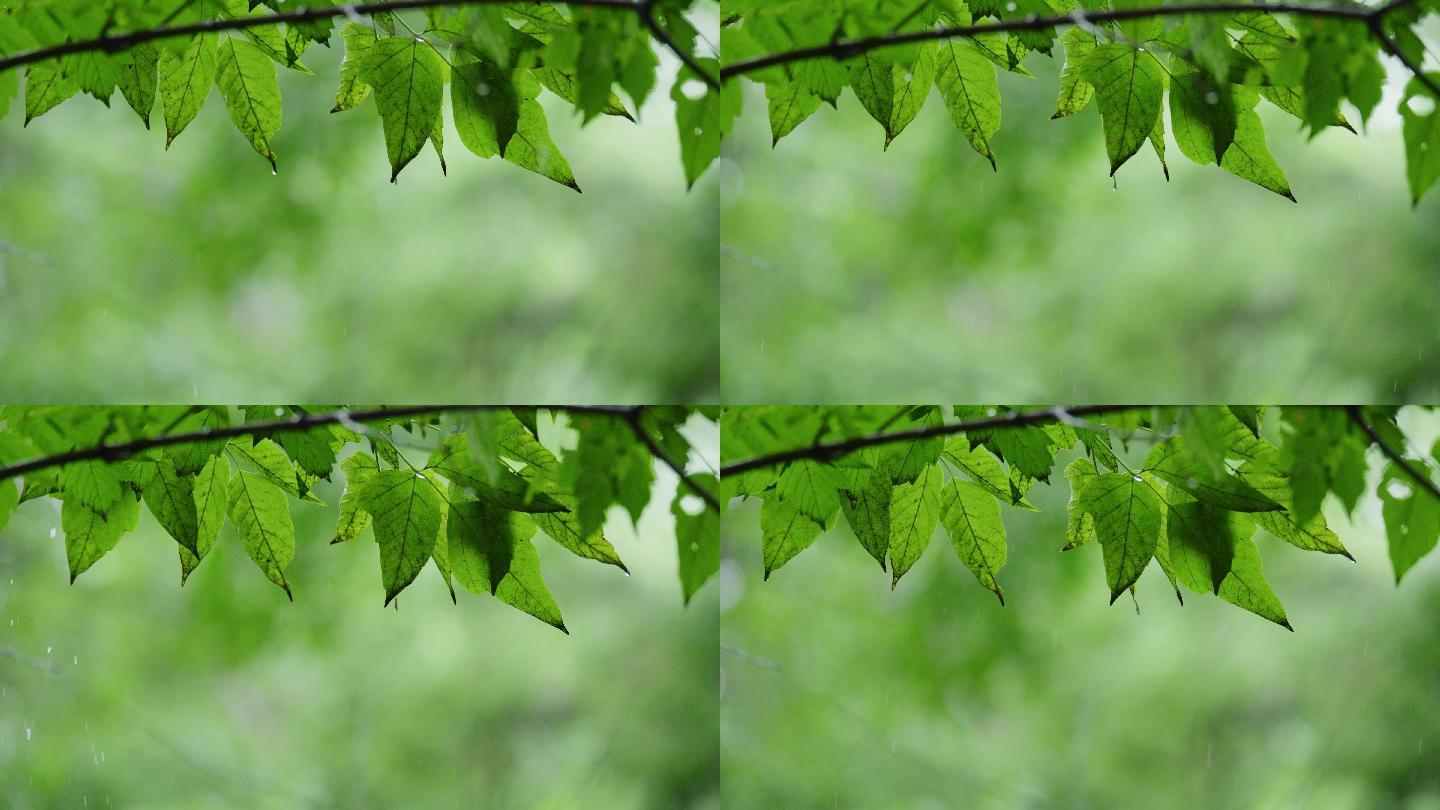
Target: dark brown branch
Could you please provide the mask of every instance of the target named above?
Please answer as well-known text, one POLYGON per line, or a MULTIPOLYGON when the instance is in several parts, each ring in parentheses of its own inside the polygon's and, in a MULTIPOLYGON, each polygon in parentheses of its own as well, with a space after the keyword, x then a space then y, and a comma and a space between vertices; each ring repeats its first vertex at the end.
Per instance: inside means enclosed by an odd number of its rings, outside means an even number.
POLYGON ((635 435, 646 447, 653 457, 661 461, 677 475, 684 486, 704 501, 708 507, 719 513, 721 506, 716 496, 696 483, 685 470, 683 465, 671 458, 644 428, 641 420, 647 406, 638 406, 626 412, 625 417, 635 435))
POLYGON ((1438 500, 1440 500, 1440 489, 1428 475, 1416 469, 1400 451, 1388 444, 1375 428, 1366 420, 1361 406, 1353 405, 1346 408, 1353 423, 1360 428, 1390 461, 1402 470, 1417 484, 1438 500))
POLYGON ((1437 101, 1440 101, 1440 84, 1423 71, 1423 67, 1405 54, 1397 42, 1383 28, 1382 19, 1376 15, 1367 19, 1368 28, 1384 50, 1399 61, 1427 88, 1437 101))
POLYGON ((1032 411, 1007 413, 983 419, 872 435, 827 443, 821 443, 749 459, 722 466, 720 473, 722 478, 802 459, 833 460, 864 448, 898 442, 938 437, 980 430, 999 429, 1066 421, 1091 416, 1136 409, 1143 406, 1127 405, 1092 405, 1072 407, 1055 407, 1032 411))
POLYGON ((655 13, 656 0, 641 0, 640 18, 655 39, 660 42, 681 60, 683 64, 710 88, 717 91, 721 89, 720 80, 702 67, 694 56, 683 48, 661 24, 655 13))
POLYGON ((1001 20, 964 26, 922 30, 831 42, 826 44, 777 53, 721 67, 722 80, 776 66, 817 58, 846 59, 878 48, 935 40, 944 40, 990 33, 1044 30, 1058 26, 1119 21, 1167 16, 1232 14, 1242 12, 1275 12, 1303 16, 1347 19, 1365 22, 1377 21, 1390 12, 1412 4, 1416 0, 1396 0, 1383 6, 1372 8, 1353 6, 1317 6, 1298 3, 1251 3, 1221 2, 1129 8, 1090 12, 1079 10, 1069 15, 1031 16, 1010 20, 1001 20))
MULTIPOLYGON (((73 463, 93 460, 120 461, 150 449, 206 441, 214 441, 245 436, 297 432, 334 424, 363 423, 455 412, 476 412, 522 406, 476 405, 448 405, 444 406, 410 406, 302 414, 286 419, 237 425, 186 433, 160 435, 117 444, 105 444, 32 459, 0 468, 0 482, 33 472, 73 463)), ((632 409, 627 406, 542 405, 533 407, 576 414, 624 415, 632 409)))
MULTIPOLYGON (((146 42, 216 32, 242 30, 280 23, 312 22, 340 17, 429 8, 504 3, 514 0, 391 0, 387 2, 354 3, 335 6, 303 8, 254 17, 218 19, 175 26, 168 26, 63 43, 14 54, 0 58, 0 72, 33 63, 73 54, 89 52, 119 52, 146 42)), ((651 19, 649 5, 646 0, 566 0, 568 5, 630 10, 639 13, 656 39, 689 66, 694 58, 679 48, 677 43, 651 19)), ((711 79, 704 71, 696 71, 702 78, 711 79)))

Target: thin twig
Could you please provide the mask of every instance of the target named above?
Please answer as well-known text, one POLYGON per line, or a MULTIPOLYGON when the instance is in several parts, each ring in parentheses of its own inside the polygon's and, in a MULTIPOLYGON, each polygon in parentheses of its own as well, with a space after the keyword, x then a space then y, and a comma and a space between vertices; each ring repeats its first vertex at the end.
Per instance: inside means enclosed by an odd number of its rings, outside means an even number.
POLYGON ((868 447, 899 442, 939 437, 980 430, 999 429, 1066 421, 1073 417, 1084 417, 1137 409, 1143 406, 1127 405, 1092 405, 1072 407, 1055 407, 1032 411, 1008 413, 982 419, 871 435, 826 443, 817 443, 808 446, 756 457, 722 466, 721 478, 802 459, 832 460, 868 447))
POLYGON ((1414 468, 1401 452, 1389 445, 1373 426, 1365 419, 1362 406, 1353 405, 1346 408, 1351 419, 1371 440, 1389 460, 1402 470, 1417 484, 1426 490, 1436 499, 1440 501, 1440 489, 1429 476, 1414 468))
POLYGON ((455 412, 475 412, 506 409, 513 407, 534 407, 552 411, 598 414, 623 415, 630 410, 629 406, 544 405, 536 406, 463 405, 410 406, 296 415, 288 419, 228 426, 185 433, 160 435, 117 444, 102 444, 28 460, 0 468, 0 482, 37 471, 77 462, 93 460, 120 461, 150 449, 206 441, 214 441, 251 435, 298 432, 334 424, 363 423, 455 412))
POLYGON ((1009 20, 1001 20, 963 26, 921 30, 830 42, 825 44, 771 54, 721 67, 721 80, 793 62, 820 58, 845 59, 880 48, 926 41, 952 39, 990 33, 1043 30, 1059 26, 1120 21, 1180 15, 1216 15, 1249 12, 1285 13, 1300 16, 1339 18, 1367 22, 1379 20, 1389 13, 1412 4, 1417 0, 1396 0, 1375 8, 1351 6, 1316 6, 1297 3, 1253 3, 1220 2, 1113 9, 1106 11, 1078 11, 1064 15, 1030 16, 1009 20))
MULTIPOLYGON (((0 58, 0 72, 29 64, 74 54, 90 52, 119 52, 147 42, 214 32, 242 30, 281 23, 313 22, 340 17, 429 8, 507 3, 515 0, 390 0, 390 2, 350 3, 335 6, 303 8, 253 17, 208 20, 176 26, 163 25, 155 28, 62 43, 19 53, 0 58)), ((689 66, 694 58, 678 47, 678 43, 651 20, 647 0, 566 0, 566 5, 621 9, 637 12, 647 20, 647 26, 660 42, 689 66)), ((711 79, 704 71, 697 71, 702 78, 711 79)))
POLYGON ((684 485, 707 504, 707 506, 718 513, 721 508, 718 498, 713 494, 696 483, 685 470, 683 465, 672 459, 644 428, 641 420, 647 406, 636 406, 625 413, 625 418, 635 435, 647 448, 653 457, 661 461, 673 471, 684 485))

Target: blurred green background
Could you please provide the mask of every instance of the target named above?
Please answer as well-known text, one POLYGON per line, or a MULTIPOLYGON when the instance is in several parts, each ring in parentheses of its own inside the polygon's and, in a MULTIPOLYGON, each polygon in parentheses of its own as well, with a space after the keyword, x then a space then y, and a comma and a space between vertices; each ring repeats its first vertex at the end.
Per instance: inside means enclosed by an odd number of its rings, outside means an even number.
POLYGON ((349 113, 332 115, 340 49, 315 47, 305 57, 319 78, 281 71, 285 121, 273 144, 280 161, 277 177, 234 129, 217 93, 167 153, 159 105, 148 133, 117 93, 109 110, 89 97, 74 99, 22 129, 23 107, 18 100, 0 126, 0 355, 7 397, 30 401, 395 401, 397 391, 415 401, 693 402, 718 397, 717 186, 712 173, 686 192, 668 87, 676 62, 665 54, 658 90, 635 123, 603 116, 581 131, 578 117, 545 93, 553 138, 574 169, 583 195, 498 159, 485 161, 468 152, 451 127, 447 135, 448 179, 429 148, 391 186, 379 118, 372 99, 349 113))
MULTIPOLYGON (((1054 808, 1432 810, 1440 803, 1440 555, 1422 560, 1397 589, 1386 552, 1378 498, 1366 495, 1352 522, 1336 507, 1327 516, 1358 562, 1297 549, 1263 533, 1257 535, 1267 577, 1287 609, 1295 634, 1215 598, 1188 594, 1181 608, 1156 565, 1140 580, 1137 605, 1126 597, 1109 607, 1099 547, 1063 553, 1067 488, 1059 477, 1029 493, 1040 513, 1003 509, 1011 553, 999 579, 1007 594, 1005 608, 965 570, 942 531, 896 589, 844 527, 829 533, 762 583, 757 502, 733 504, 722 525, 721 616, 721 749, 726 808, 886 808, 890 810, 1054 808)), ((1440 428, 1432 416, 1423 426, 1405 422, 1419 448, 1440 428)))
POLYGON ((1298 205, 1214 168, 1193 165, 1171 143, 1169 183, 1148 146, 1120 170, 1112 187, 1095 106, 1069 119, 1051 121, 1059 61, 1032 54, 1025 63, 1038 79, 1001 74, 1004 122, 994 142, 999 172, 971 150, 936 96, 885 153, 882 130, 847 91, 836 110, 824 107, 772 150, 763 93, 752 84, 721 170, 723 388, 727 400, 741 402, 851 402, 950 401, 966 390, 1000 401, 1325 402, 1426 401, 1440 395, 1440 333, 1435 328, 1440 269, 1440 193, 1411 210, 1393 85, 1365 136, 1332 129, 1307 144, 1295 121, 1274 109, 1262 110, 1271 148, 1290 180, 1298 205))
MULTIPOLYGON (((293 502, 298 549, 288 573, 296 595, 293 605, 245 556, 231 528, 182 590, 174 542, 146 511, 140 528, 69 587, 57 505, 44 500, 23 504, 0 539, 0 805, 17 810, 60 807, 175 808, 506 808, 654 810, 719 808, 717 676, 718 588, 708 584, 686 608, 681 599, 670 505, 676 478, 663 468, 637 532, 617 509, 606 530, 633 575, 575 557, 541 535, 535 538, 547 583, 564 613, 569 636, 491 598, 459 590, 455 606, 431 565, 398 600, 399 610, 383 609, 376 547, 369 531, 356 542, 332 547, 339 486, 321 488, 329 507, 293 502)), ((713 429, 689 434, 707 459, 717 456, 713 429)))

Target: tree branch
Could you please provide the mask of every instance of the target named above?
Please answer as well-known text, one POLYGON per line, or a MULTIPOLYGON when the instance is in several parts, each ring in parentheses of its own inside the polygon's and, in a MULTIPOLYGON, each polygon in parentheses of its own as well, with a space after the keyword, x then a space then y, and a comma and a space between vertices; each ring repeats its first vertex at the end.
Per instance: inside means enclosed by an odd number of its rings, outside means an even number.
MULTIPOLYGON (((119 52, 147 42, 214 32, 242 30, 280 23, 311 22, 340 17, 439 7, 497 4, 516 0, 391 0, 387 2, 352 3, 326 7, 311 7, 253 17, 218 19, 103 36, 92 39, 72 41, 14 54, 0 58, 0 72, 33 63, 73 54, 91 52, 119 52)), ((704 71, 696 69, 693 56, 684 52, 652 17, 653 0, 565 0, 566 5, 622 9, 638 12, 654 37, 705 80, 716 81, 704 71)), ((542 0, 528 0, 536 4, 542 0)))
POLYGON ((692 54, 682 48, 669 32, 664 29, 655 13, 655 6, 659 0, 641 0, 640 16, 643 22, 656 40, 660 42, 679 58, 683 64, 713 90, 719 91, 721 87, 720 80, 703 68, 692 54))
POLYGON ((805 447, 752 458, 722 466, 720 473, 722 478, 801 459, 832 460, 868 447, 912 440, 938 437, 979 430, 1007 428, 1056 422, 1065 422, 1083 417, 1137 409, 1143 406, 1127 405, 1092 405, 1069 408, 1058 407, 1022 412, 1014 411, 988 418, 931 427, 916 428, 890 433, 878 433, 867 436, 826 443, 818 443, 805 447))
POLYGON ((1401 452, 1389 445, 1370 423, 1365 419, 1362 406, 1353 405, 1346 408, 1351 419, 1371 440, 1389 460, 1404 471, 1415 483, 1423 488, 1432 496, 1440 501, 1440 489, 1427 474, 1422 473, 1414 468, 1401 452))
POLYGON ((20 462, 0 468, 0 481, 5 481, 25 474, 81 461, 100 460, 111 462, 123 460, 150 449, 202 441, 213 441, 251 435, 299 432, 333 424, 363 423, 452 412, 475 412, 507 409, 513 407, 532 407, 575 414, 602 414, 623 416, 632 409, 626 406, 541 405, 537 406, 466 405, 412 406, 358 410, 343 410, 313 414, 300 414, 288 419, 252 423, 186 433, 159 435, 117 444, 102 444, 20 462))
POLYGON ((664 463, 678 476, 682 484, 705 502, 708 507, 719 513, 721 508, 718 498, 712 493, 695 483, 685 470, 683 465, 670 458, 655 440, 645 431, 641 419, 648 406, 636 406, 625 413, 625 418, 638 439, 645 445, 653 457, 664 463))
POLYGON ((1275 12, 1303 16, 1348 19, 1371 23, 1398 9, 1413 4, 1417 0, 1395 0, 1385 5, 1373 8, 1350 6, 1318 6, 1299 3, 1254 3, 1220 2, 1129 8, 1090 12, 1079 10, 1067 15, 1034 16, 952 27, 897 33, 846 40, 777 53, 735 63, 721 68, 722 80, 780 65, 819 58, 845 59, 879 48, 935 40, 943 40, 989 33, 1042 30, 1058 26, 1183 15, 1219 15, 1243 12, 1275 12))
POLYGON ((1397 42, 1383 29, 1382 20, 1379 16, 1373 16, 1367 19, 1367 24, 1372 34, 1384 50, 1399 61, 1429 90, 1436 100, 1440 102, 1440 84, 1423 71, 1423 67, 1404 53, 1397 42))

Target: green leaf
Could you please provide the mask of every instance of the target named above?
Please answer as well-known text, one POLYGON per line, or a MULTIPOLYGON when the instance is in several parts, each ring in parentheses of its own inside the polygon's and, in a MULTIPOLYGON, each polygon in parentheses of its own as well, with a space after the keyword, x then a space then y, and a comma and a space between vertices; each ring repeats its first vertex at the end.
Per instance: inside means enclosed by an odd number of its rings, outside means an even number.
POLYGON ((1092 460, 1081 458, 1073 461, 1066 467, 1064 473, 1072 493, 1067 508, 1066 544, 1061 551, 1068 551, 1082 546, 1095 539, 1096 534, 1094 517, 1087 510, 1080 496, 1086 485, 1100 474, 1092 460))
POLYGON ((848 64, 851 85, 862 105, 885 130, 885 148, 891 143, 918 114, 925 102, 935 78, 937 49, 935 43, 925 43, 917 51, 913 63, 908 66, 895 63, 875 52, 864 54, 848 64))
POLYGON ((806 459, 793 462, 781 474, 776 485, 776 492, 780 500, 790 503, 817 523, 828 524, 840 506, 839 490, 847 487, 847 481, 837 468, 831 465, 806 459))
POLYGON ((1149 137, 1161 112, 1165 75, 1155 57, 1146 51, 1118 42, 1098 46, 1084 58, 1081 67, 1083 78, 1095 87, 1112 174, 1141 148, 1149 137))
POLYGON ((217 73, 216 82, 235 126, 249 141, 254 149, 271 164, 273 171, 276 167, 276 159, 269 143, 281 126, 281 101, 275 66, 271 59, 251 42, 230 36, 222 42, 217 51, 217 73))
POLYGON ((365 52, 377 42, 379 38, 374 28, 353 22, 345 25, 341 30, 346 52, 340 68, 340 83, 332 113, 353 109, 366 99, 371 91, 371 86, 361 78, 361 68, 364 61, 365 52))
POLYGON ((544 110, 535 99, 539 91, 539 84, 529 76, 517 75, 516 86, 520 101, 520 113, 515 133, 504 152, 504 160, 537 173, 578 192, 581 190, 566 159, 551 139, 544 110))
MULTIPOLYGON (((612 545, 604 536, 602 528, 596 528, 588 533, 581 533, 579 523, 573 512, 556 512, 536 513, 531 517, 540 530, 575 555, 614 566, 628 573, 628 569, 621 560, 612 545)), ((563 497, 556 494, 556 499, 568 506, 573 501, 573 497, 563 497)))
POLYGON ((1222 599, 1293 631, 1282 605, 1264 576, 1258 549, 1253 541, 1247 538, 1236 537, 1231 568, 1221 585, 1218 596, 1222 599))
MULTIPOLYGON (((449 547, 448 555, 461 585, 476 593, 494 593, 510 570, 520 515, 480 501, 455 500, 450 503, 446 529, 449 547)), ((534 533, 534 524, 529 524, 530 534, 534 533)))
POLYGON ((59 483, 67 500, 74 500, 94 510, 103 512, 122 498, 122 483, 115 467, 108 462, 96 460, 68 464, 59 470, 59 483))
POLYGON ((377 471, 362 484, 359 493, 359 505, 372 516, 375 536, 380 549, 380 566, 386 606, 413 581, 430 558, 441 528, 443 499, 432 483, 422 475, 406 470, 377 471))
POLYGON ((150 475, 142 482, 142 493, 145 504, 161 525, 179 544, 193 555, 197 554, 199 529, 194 488, 196 478, 177 475, 173 463, 163 458, 149 466, 154 468, 150 475))
POLYGON ((293 595, 284 573, 285 568, 293 557, 295 548, 294 530, 285 492, 270 479, 261 474, 241 470, 230 480, 228 496, 230 521, 238 530, 246 552, 268 579, 281 587, 293 602, 293 595))
POLYGON ((1005 594, 996 580, 1000 569, 1006 562, 1007 550, 1005 529, 1001 519, 999 502, 992 493, 972 482, 952 479, 945 486, 940 497, 940 521, 950 536, 957 554, 965 565, 973 572, 980 584, 995 593, 1003 606, 1005 594))
POLYGON ((477 593, 492 593, 498 599, 567 633, 559 607, 543 581, 538 556, 529 538, 536 528, 523 514, 510 513, 476 501, 453 501, 450 506, 446 527, 447 555, 457 580, 467 589, 477 593), (503 574, 495 578, 501 559, 504 563, 503 574))
POLYGON ((995 167, 997 159, 989 143, 1001 125, 1000 95, 994 66, 982 55, 966 44, 957 40, 940 42, 936 54, 935 85, 944 99, 953 123, 965 136, 973 148, 995 167))
POLYGON ((196 543, 193 551, 181 545, 179 554, 182 568, 182 585, 208 554, 217 541, 225 519, 229 499, 228 489, 232 471, 228 460, 221 456, 212 456, 193 479, 192 492, 196 517, 196 543))
POLYGON ((766 499, 761 507, 761 526, 764 569, 764 579, 768 580, 771 574, 812 544, 825 529, 822 525, 806 515, 792 504, 774 499, 766 499))
MULTIPOLYGON (((1382 504, 1382 514, 1387 536, 1389 553, 1397 584, 1416 563, 1434 549, 1440 537, 1440 502, 1428 492, 1418 489, 1412 478, 1395 464, 1387 464, 1377 492, 1382 504)), ((1428 464, 1411 458, 1410 465, 1428 471, 1428 464)))
POLYGON ((4 530, 13 512, 19 503, 20 492, 15 479, 2 479, 0 483, 0 531, 4 530))
POLYGON ((81 88, 68 60, 48 60, 29 65, 26 70, 25 95, 25 125, 77 94, 81 88))
POLYGON ((1082 62, 1096 47, 1095 36, 1077 25, 1066 30, 1060 37, 1065 52, 1065 61, 1060 76, 1060 90, 1052 120, 1078 113, 1088 105, 1094 96, 1094 87, 1082 76, 1082 62))
POLYGON ((456 65, 451 86, 452 112, 456 128, 465 147, 482 158, 503 155, 518 129, 521 112, 521 100, 517 92, 512 74, 486 62, 471 62, 456 65))
MULTIPOLYGON (((1440 101, 1416 78, 1407 83, 1399 108, 1407 162, 1406 174, 1413 203, 1417 204, 1421 198, 1440 178, 1440 101)), ((1430 80, 1440 83, 1440 73, 1429 73, 1430 80)))
POLYGON ((168 148, 200 111, 215 80, 217 71, 216 34, 201 34, 194 37, 184 51, 178 53, 169 49, 161 49, 158 58, 159 91, 165 116, 168 148))
POLYGON ((348 542, 358 537, 371 524, 371 517, 361 504, 361 488, 380 470, 375 455, 361 451, 350 455, 340 464, 345 478, 345 487, 340 500, 338 521, 336 535, 332 543, 348 542))
POLYGON ((1225 153, 1235 141, 1238 123, 1234 97, 1228 87, 1221 86, 1210 75, 1179 59, 1173 59, 1170 88, 1170 112, 1173 132, 1183 154, 1198 164, 1222 163, 1225 153))
POLYGON ((793 82, 767 84, 766 91, 773 146, 792 131, 819 109, 821 99, 807 90, 800 82, 793 82))
MULTIPOLYGON (((1317 514, 1309 521, 1299 521, 1288 511, 1271 511, 1255 514, 1255 520, 1260 527, 1298 548, 1341 555, 1354 560, 1335 534, 1328 527, 1323 515, 1317 514)), ((1249 485, 1272 500, 1286 507, 1290 503, 1292 496, 1288 478, 1283 474, 1263 464, 1248 462, 1240 468, 1240 474, 1249 485)))
POLYGON ((648 501, 654 478, 653 458, 626 423, 617 418, 599 417, 580 417, 575 425, 579 433, 577 448, 573 453, 566 454, 562 474, 562 481, 569 485, 576 498, 577 531, 582 535, 590 535, 600 530, 610 507, 617 504, 626 508, 635 524, 648 501))
POLYGON ((152 43, 141 43, 122 52, 115 57, 117 70, 116 77, 117 85, 126 101, 142 120, 146 128, 150 128, 150 113, 154 106, 157 92, 159 52, 152 43))
POLYGON ((864 488, 842 491, 840 507, 847 522, 858 541, 885 571, 890 539, 890 509, 894 486, 888 476, 876 473, 869 476, 864 488))
MULTIPOLYGON (((703 82, 687 67, 678 76, 669 94, 676 107, 676 123, 680 139, 682 164, 688 186, 692 187, 705 170, 719 157, 722 141, 731 131, 734 119, 741 113, 742 95, 739 82, 725 83, 718 91, 707 89, 703 82)), ((712 75, 718 72, 718 63, 712 59, 700 59, 699 64, 712 75)))
POLYGON ((1253 109, 1256 102, 1246 89, 1240 88, 1235 90, 1237 101, 1235 139, 1226 151, 1220 164, 1224 170, 1258 185, 1295 202, 1295 198, 1289 187, 1284 173, 1269 151, 1264 138, 1263 125, 1253 109))
POLYGON ((105 554, 114 548, 122 536, 137 527, 140 513, 139 504, 134 497, 127 495, 116 500, 106 510, 98 510, 77 499, 68 498, 63 501, 61 511, 61 526, 65 536, 65 543, 71 583, 105 554))
POLYGON ((1233 511, 1252 512, 1278 511, 1283 505, 1246 478, 1231 474, 1226 470, 1216 473, 1203 456, 1190 448, 1186 437, 1176 436, 1156 446, 1146 459, 1146 468, 1173 486, 1186 492, 1201 501, 1233 511))
POLYGON ((400 171, 415 158, 434 134, 437 120, 442 114, 443 88, 448 68, 444 60, 431 45, 416 37, 383 37, 361 54, 360 79, 373 87, 385 137, 388 158, 392 168, 391 181, 395 181, 400 171))
MULTIPOLYGON (((236 439, 227 444, 227 451, 240 460, 246 462, 273 484, 288 494, 298 498, 303 497, 294 465, 280 446, 270 439, 263 439, 253 443, 247 439, 236 439)), ((319 500, 310 494, 306 499, 319 500)))
POLYGON ((1161 501, 1151 487, 1137 476, 1126 473, 1108 473, 1096 476, 1085 485, 1079 496, 1080 506, 1093 517, 1097 536, 1102 546, 1107 582, 1111 589, 1111 604, 1136 582, 1154 555, 1162 526, 1161 501))
POLYGON ((1218 593, 1232 567, 1237 539, 1247 539, 1254 529, 1253 523, 1245 530, 1240 529, 1241 514, 1196 501, 1189 496, 1172 489, 1167 492, 1168 505, 1165 523, 1167 553, 1176 581, 1195 593, 1218 593))
POLYGON ((940 514, 940 496, 943 474, 939 467, 933 465, 926 468, 915 481, 895 487, 891 500, 889 557, 892 577, 892 589, 923 553, 936 529, 940 514))
MULTIPOLYGON (((671 512, 674 517, 680 579, 684 600, 687 604, 700 587, 718 572, 720 563, 720 522, 718 513, 701 502, 693 515, 685 509, 686 503, 700 500, 681 485, 671 503, 671 512)), ((695 484, 712 493, 718 491, 718 479, 708 474, 690 476, 695 484)))

